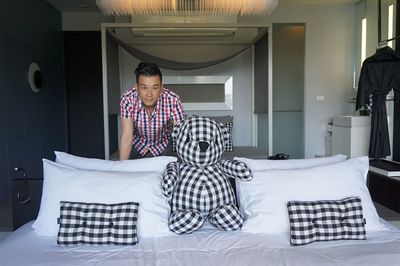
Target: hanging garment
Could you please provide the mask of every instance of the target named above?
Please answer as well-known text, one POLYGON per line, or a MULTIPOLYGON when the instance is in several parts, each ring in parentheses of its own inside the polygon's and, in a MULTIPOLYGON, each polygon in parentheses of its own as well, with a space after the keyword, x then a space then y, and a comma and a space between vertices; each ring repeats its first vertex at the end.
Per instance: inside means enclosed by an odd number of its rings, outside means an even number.
POLYGON ((384 158, 390 154, 390 145, 387 118, 386 103, 387 94, 393 89, 395 94, 395 103, 399 105, 400 95, 400 54, 389 47, 377 49, 375 54, 364 61, 362 67, 358 87, 356 110, 366 106, 369 102, 369 96, 372 95, 371 129, 369 152, 369 157, 375 159, 384 158))

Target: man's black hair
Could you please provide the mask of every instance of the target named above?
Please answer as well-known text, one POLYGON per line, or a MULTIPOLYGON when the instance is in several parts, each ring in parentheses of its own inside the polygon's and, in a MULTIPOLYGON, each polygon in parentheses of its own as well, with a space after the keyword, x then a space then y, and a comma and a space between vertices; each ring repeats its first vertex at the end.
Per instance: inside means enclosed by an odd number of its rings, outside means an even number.
POLYGON ((137 67, 135 71, 136 77, 136 81, 138 84, 139 77, 140 75, 147 76, 159 76, 160 78, 161 83, 162 81, 162 74, 157 64, 141 62, 137 67))

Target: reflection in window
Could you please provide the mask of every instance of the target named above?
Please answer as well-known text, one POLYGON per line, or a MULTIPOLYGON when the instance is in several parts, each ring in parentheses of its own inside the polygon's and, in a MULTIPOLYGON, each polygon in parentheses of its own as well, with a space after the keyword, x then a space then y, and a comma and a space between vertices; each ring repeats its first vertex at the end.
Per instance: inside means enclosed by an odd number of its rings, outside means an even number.
POLYGON ((361 46, 361 64, 360 64, 361 66, 363 62, 366 58, 366 48, 367 30, 367 20, 368 19, 364 18, 362 20, 362 29, 361 46))
MULTIPOLYGON (((392 3, 388 8, 388 39, 390 39, 394 37, 394 32, 393 28, 394 24, 393 17, 393 9, 394 7, 392 3)), ((389 47, 393 48, 393 41, 390 41, 388 44, 389 47)))
POLYGON ((163 84, 164 84, 166 88, 170 89, 178 94, 182 98, 183 107, 187 110, 233 110, 233 76, 165 76, 163 84))

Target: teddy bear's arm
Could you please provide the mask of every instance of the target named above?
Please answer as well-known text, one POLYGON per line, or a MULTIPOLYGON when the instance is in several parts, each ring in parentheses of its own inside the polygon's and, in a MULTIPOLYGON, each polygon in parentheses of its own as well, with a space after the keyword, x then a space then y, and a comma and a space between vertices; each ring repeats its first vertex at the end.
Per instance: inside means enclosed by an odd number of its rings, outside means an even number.
POLYGON ((221 168, 224 174, 230 177, 238 179, 245 181, 250 181, 253 177, 251 170, 245 163, 237 160, 221 160, 220 162, 221 168))
POLYGON ((179 163, 177 162, 171 162, 169 163, 168 163, 165 170, 164 170, 162 182, 161 187, 162 187, 162 191, 165 196, 169 198, 173 193, 175 186, 179 179, 180 175, 180 170, 179 163))

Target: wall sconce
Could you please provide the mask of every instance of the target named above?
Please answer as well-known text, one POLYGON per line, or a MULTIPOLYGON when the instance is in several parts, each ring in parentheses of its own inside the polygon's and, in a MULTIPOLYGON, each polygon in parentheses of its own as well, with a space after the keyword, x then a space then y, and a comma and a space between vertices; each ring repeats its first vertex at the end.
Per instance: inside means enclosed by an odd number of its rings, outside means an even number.
POLYGON ((28 78, 29 84, 33 92, 38 93, 40 90, 42 86, 43 81, 42 78, 42 73, 41 73, 39 65, 36 63, 34 62, 30 64, 28 72, 28 78))
POLYGON ((25 170, 21 167, 17 166, 14 169, 15 173, 21 171, 23 174, 23 183, 22 185, 18 187, 16 197, 18 201, 18 203, 23 204, 29 204, 31 200, 29 189, 28 182, 25 170))

